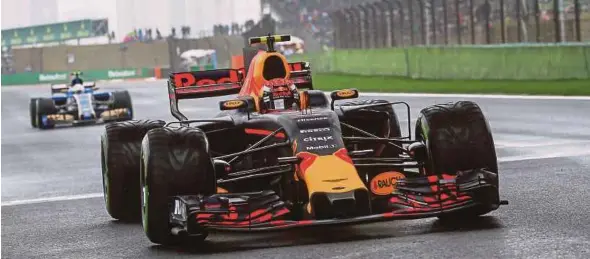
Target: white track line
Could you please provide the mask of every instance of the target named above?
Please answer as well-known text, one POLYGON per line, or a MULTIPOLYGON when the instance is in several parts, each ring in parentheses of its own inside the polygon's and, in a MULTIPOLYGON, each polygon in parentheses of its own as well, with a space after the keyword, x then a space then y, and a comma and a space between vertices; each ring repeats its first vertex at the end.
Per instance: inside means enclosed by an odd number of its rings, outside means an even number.
POLYGON ((472 98, 495 99, 520 99, 543 100, 590 100, 590 96, 559 96, 537 95, 514 95, 484 94, 446 94, 424 93, 375 93, 367 92, 365 93, 361 92, 360 94, 361 96, 394 97, 437 97, 442 98, 446 97, 451 98, 472 98))
POLYGON ((551 140, 539 140, 521 141, 499 140, 495 142, 497 148, 521 148, 542 147, 559 146, 568 145, 572 144, 578 146, 582 146, 585 144, 590 144, 590 141, 584 140, 572 140, 555 139, 551 140))
POLYGON ((560 158, 577 157, 586 156, 590 156, 590 151, 582 152, 578 150, 571 150, 569 151, 559 151, 550 153, 542 154, 521 155, 515 156, 499 157, 497 162, 514 162, 519 161, 536 160, 545 159, 560 158))
POLYGON ((103 193, 89 193, 87 194, 74 195, 64 196, 60 196, 44 198, 31 199, 23 200, 19 200, 4 202, 3 201, 1 205, 2 207, 11 206, 24 205, 29 204, 33 204, 53 202, 59 201, 76 200, 87 199, 94 198, 103 197, 103 193))

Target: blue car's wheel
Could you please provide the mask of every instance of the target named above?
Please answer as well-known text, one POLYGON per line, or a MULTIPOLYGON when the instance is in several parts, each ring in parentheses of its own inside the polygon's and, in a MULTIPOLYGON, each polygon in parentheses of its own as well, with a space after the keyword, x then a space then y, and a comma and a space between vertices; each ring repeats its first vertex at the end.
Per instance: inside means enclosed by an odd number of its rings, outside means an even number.
POLYGON ((119 91, 117 92, 113 92, 114 101, 113 104, 113 109, 127 109, 127 116, 124 116, 116 120, 119 121, 129 120, 133 119, 133 109, 132 104, 131 97, 128 91, 119 91))
POLYGON ((46 98, 39 98, 36 102, 36 126, 41 129, 47 129, 54 128, 55 124, 52 120, 48 118, 48 115, 56 114, 58 112, 52 99, 46 98))
POLYGON ((33 128, 37 128, 37 99, 39 98, 31 98, 30 101, 29 109, 30 111, 30 119, 31 125, 33 128))

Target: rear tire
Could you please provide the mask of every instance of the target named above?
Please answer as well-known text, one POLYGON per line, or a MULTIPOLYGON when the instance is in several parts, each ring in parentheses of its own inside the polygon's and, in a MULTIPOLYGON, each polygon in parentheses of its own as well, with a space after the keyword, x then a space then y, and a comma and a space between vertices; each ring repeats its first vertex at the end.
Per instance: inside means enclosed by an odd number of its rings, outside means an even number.
POLYGON ((134 115, 133 110, 131 97, 128 91, 124 90, 126 91, 121 91, 113 92, 113 96, 114 100, 113 105, 113 109, 119 109, 124 108, 128 109, 129 114, 128 117, 124 117, 116 120, 119 121, 132 120, 134 115))
POLYGON ((55 124, 49 120, 45 120, 46 123, 44 123, 44 119, 42 119, 48 115, 55 114, 58 112, 52 99, 46 98, 38 98, 36 102, 36 119, 35 119, 37 127, 40 129, 50 129, 55 127, 55 124))
POLYGON ((103 190, 106 208, 110 216, 116 219, 133 221, 139 219, 140 215, 140 207, 139 180, 141 141, 146 133, 151 129, 164 127, 165 122, 158 120, 141 120, 139 121, 131 121, 110 123, 105 126, 105 132, 101 139, 101 162, 102 168, 103 190))
MULTIPOLYGON (((460 102, 436 105, 423 109, 416 125, 416 139, 425 143, 429 155, 429 159, 425 170, 427 175, 433 175, 446 174, 455 175, 457 171, 482 168, 494 173, 498 174, 497 158, 493 139, 489 124, 479 106, 471 101, 460 101, 460 102)), ((474 217, 485 214, 495 209, 499 203, 498 178, 496 178, 494 192, 485 195, 491 197, 493 202, 469 209, 440 216, 441 219, 463 219, 467 217, 474 217)))
POLYGON ((160 128, 149 131, 143 141, 141 152, 141 179, 142 223, 146 234, 150 241, 157 244, 170 245, 178 244, 182 242, 191 241, 197 242, 206 239, 207 231, 201 230, 196 233, 188 233, 196 236, 185 239, 172 235, 169 220, 170 210, 169 205, 170 197, 177 195, 211 195, 216 193, 216 179, 214 169, 208 148, 207 138, 202 130, 194 128, 184 127, 180 128, 160 128))
POLYGON ((30 111, 30 115, 31 127, 36 128, 37 128, 37 99, 39 98, 31 98, 30 101, 29 109, 30 111))

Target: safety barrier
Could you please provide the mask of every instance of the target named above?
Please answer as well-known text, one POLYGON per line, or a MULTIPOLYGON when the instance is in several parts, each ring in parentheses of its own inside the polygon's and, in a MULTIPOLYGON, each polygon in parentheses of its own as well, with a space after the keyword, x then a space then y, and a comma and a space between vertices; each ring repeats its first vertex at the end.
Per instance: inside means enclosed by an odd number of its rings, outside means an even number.
MULTIPOLYGON (((37 73, 27 73, 5 74, 1 75, 3 86, 8 85, 24 85, 50 83, 63 83, 69 81, 69 71, 61 71, 57 72, 37 73)), ((154 77, 158 74, 159 68, 154 69, 150 68, 138 68, 136 69, 121 69, 99 70, 95 70, 83 71, 83 78, 88 81, 112 80, 121 79, 130 79, 154 77)))
POLYGON ((333 29, 334 47, 339 48, 365 48, 396 47, 417 45, 484 44, 527 42, 582 42, 590 39, 590 14, 587 9, 588 1, 583 0, 445 0, 377 0, 330 12, 333 29))
POLYGON ((420 46, 401 48, 362 49, 338 49, 326 52, 303 55, 294 55, 288 58, 293 61, 310 61, 313 72, 328 73, 340 73, 347 74, 401 76, 410 78, 431 79, 484 79, 527 80, 590 79, 590 44, 576 43, 570 44, 515 44, 493 45, 439 46, 420 46))

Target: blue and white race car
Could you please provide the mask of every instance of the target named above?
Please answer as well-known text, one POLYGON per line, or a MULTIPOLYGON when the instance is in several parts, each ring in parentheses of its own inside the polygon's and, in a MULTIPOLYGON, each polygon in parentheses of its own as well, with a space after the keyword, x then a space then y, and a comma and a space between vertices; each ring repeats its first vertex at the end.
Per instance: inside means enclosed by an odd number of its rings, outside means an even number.
POLYGON ((133 109, 130 95, 126 90, 122 91, 108 92, 99 92, 97 86, 92 82, 75 82, 74 80, 72 85, 65 84, 51 85, 52 98, 32 98, 30 102, 30 111, 31 127, 42 129, 47 129, 55 127, 55 125, 64 124, 74 125, 115 121, 133 120, 133 109))

